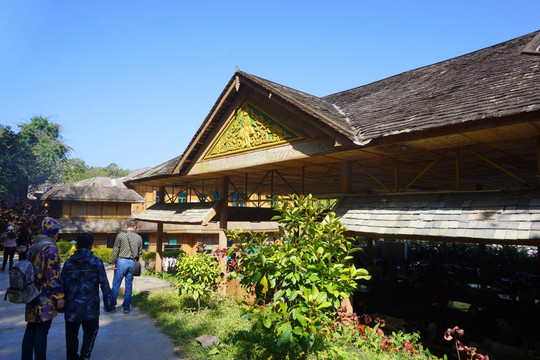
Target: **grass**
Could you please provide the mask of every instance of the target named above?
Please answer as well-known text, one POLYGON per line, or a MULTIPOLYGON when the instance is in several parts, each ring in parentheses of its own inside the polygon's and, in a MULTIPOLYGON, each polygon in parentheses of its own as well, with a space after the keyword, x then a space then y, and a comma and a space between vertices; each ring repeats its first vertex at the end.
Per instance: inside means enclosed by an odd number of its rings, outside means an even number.
POLYGON ((242 311, 240 306, 231 300, 214 297, 203 300, 201 312, 196 313, 196 303, 191 299, 179 296, 176 292, 164 291, 153 293, 135 293, 133 297, 133 303, 152 315, 158 322, 165 333, 171 337, 182 349, 183 355, 193 360, 202 359, 268 359, 274 351, 272 339, 266 337, 259 332, 253 330, 253 322, 242 317, 242 311), (210 348, 204 348, 194 339, 205 334, 218 337, 221 341, 220 345, 210 348))
MULTIPOLYGON (((232 300, 215 296, 202 300, 201 312, 196 312, 197 305, 194 300, 179 296, 177 292, 169 291, 150 293, 146 292, 134 293, 133 298, 133 304, 153 316, 166 334, 171 337, 181 350, 183 356, 193 360, 206 359, 257 360, 298 359, 300 354, 285 354, 276 347, 274 339, 262 329, 257 327, 255 322, 243 316, 242 307, 232 300), (213 335, 220 339, 221 343, 215 347, 203 348, 195 339, 202 335, 213 335)), ((424 360, 429 358, 423 352, 415 356, 402 352, 391 353, 379 351, 378 342, 362 345, 358 338, 352 338, 347 331, 343 335, 336 333, 332 339, 320 346, 318 351, 310 354, 309 359, 346 360, 360 359, 373 360, 418 359, 424 360)))

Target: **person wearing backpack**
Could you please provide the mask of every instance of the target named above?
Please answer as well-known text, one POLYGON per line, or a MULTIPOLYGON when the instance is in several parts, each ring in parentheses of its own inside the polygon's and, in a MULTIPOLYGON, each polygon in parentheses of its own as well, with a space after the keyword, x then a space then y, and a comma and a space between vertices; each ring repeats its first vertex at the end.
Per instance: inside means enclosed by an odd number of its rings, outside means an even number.
POLYGON ((46 359, 47 345, 47 337, 53 318, 57 316, 57 311, 63 309, 64 305, 64 296, 61 284, 60 277, 61 261, 56 241, 59 231, 59 223, 54 219, 47 217, 41 221, 41 233, 35 239, 33 244, 28 251, 28 258, 32 263, 34 267, 34 272, 35 284, 40 294, 34 299, 26 304, 25 319, 27 324, 22 343, 22 360, 32 360, 33 356, 37 360, 46 359))
POLYGON ((14 231, 14 226, 8 226, 5 233, 1 234, 1 239, 3 240, 4 252, 3 262, 1 271, 4 272, 5 270, 8 259, 9 259, 9 270, 11 270, 13 266, 13 262, 14 256, 16 252, 16 245, 17 235, 14 231))
POLYGON ((110 312, 115 312, 115 304, 102 260, 94 255, 91 250, 93 242, 93 235, 85 232, 78 235, 76 243, 77 249, 74 253, 65 263, 61 271, 61 280, 66 302, 64 310, 65 323, 66 355, 67 360, 90 359, 90 357, 99 328, 100 303, 99 291, 101 287, 105 311, 110 312), (78 351, 78 335, 81 325, 83 329, 83 339, 79 356, 78 351))

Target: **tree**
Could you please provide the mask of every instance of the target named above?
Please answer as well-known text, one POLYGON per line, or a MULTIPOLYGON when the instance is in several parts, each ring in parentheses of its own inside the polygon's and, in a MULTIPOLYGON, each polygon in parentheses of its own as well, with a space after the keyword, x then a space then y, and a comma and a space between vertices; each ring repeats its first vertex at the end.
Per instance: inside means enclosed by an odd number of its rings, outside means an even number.
POLYGON ((62 140, 60 124, 50 122, 48 118, 40 116, 35 116, 31 118, 29 123, 22 123, 17 126, 20 128, 19 136, 30 146, 35 157, 31 176, 29 180, 33 185, 39 185, 47 182, 54 183, 61 181, 62 175, 63 161, 66 160, 71 148, 65 145, 62 140))
POLYGON ((62 182, 71 184, 84 179, 88 178, 88 172, 89 168, 83 160, 76 158, 70 159, 65 159, 62 164, 62 182))
POLYGON ((0 125, 0 195, 5 201, 12 202, 24 198, 27 193, 29 180, 32 175, 32 169, 35 157, 30 146, 17 134, 14 133, 11 128, 0 125))

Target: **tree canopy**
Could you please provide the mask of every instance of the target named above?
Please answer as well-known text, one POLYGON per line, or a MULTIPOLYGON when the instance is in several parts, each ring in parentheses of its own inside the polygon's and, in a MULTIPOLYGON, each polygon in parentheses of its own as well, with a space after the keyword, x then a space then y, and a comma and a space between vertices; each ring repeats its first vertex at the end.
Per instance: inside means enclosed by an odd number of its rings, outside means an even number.
POLYGON ((130 171, 122 169, 116 164, 112 163, 105 167, 90 167, 81 159, 69 157, 72 148, 65 144, 61 133, 62 129, 60 125, 52 122, 48 118, 40 116, 34 116, 29 121, 18 124, 19 132, 15 132, 11 127, 0 125, 0 197, 9 202, 19 201, 26 198, 29 187, 37 187, 49 184, 72 183, 91 177, 100 176, 115 178, 126 176, 130 171))

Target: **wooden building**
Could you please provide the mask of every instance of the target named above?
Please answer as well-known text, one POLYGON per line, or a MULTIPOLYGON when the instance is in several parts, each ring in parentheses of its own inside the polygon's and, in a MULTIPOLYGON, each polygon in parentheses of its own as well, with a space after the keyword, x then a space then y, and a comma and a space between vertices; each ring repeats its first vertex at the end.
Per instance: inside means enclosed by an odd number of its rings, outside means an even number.
POLYGON ((267 219, 268 195, 286 195, 292 193, 310 193, 317 197, 340 199, 335 210, 352 233, 370 238, 411 239, 434 241, 540 245, 540 32, 535 32, 497 45, 328 96, 318 97, 236 70, 181 156, 129 179, 129 185, 136 187, 146 186, 158 189, 158 203, 137 215, 137 219, 158 223, 157 248, 162 248, 163 224, 174 223, 184 226, 186 233, 196 233, 211 215, 194 215, 195 204, 178 202, 179 195, 192 191, 205 201, 201 207, 212 212, 218 235, 218 247, 225 247, 228 243, 223 229, 231 228, 232 201, 251 204, 250 218, 245 214, 237 214, 235 221, 253 224, 267 219))
MULTIPOLYGON (((93 232, 95 247, 111 247, 118 232, 124 229, 127 221, 136 213, 143 210, 144 199, 132 189, 128 189, 120 179, 113 179, 101 177, 82 180, 72 186, 68 185, 55 186, 44 194, 41 199, 49 208, 49 215, 59 220, 61 230, 60 239, 68 241, 75 240, 78 234, 82 232, 93 232)), ((142 228, 143 236, 148 238, 147 231, 142 228)))

